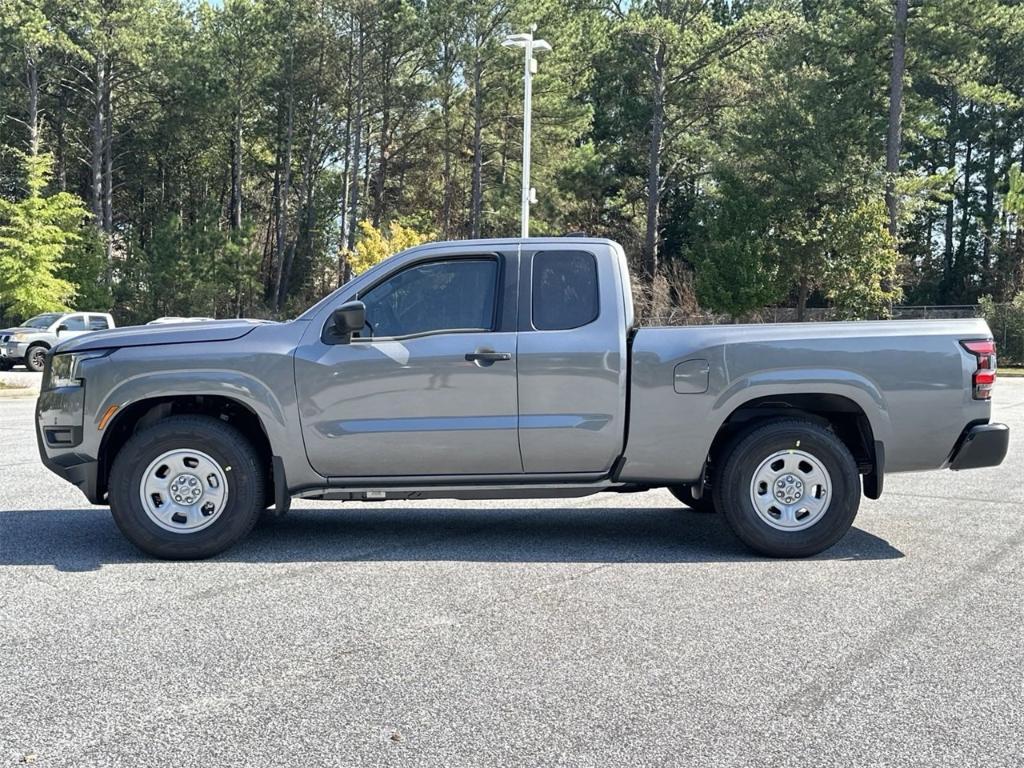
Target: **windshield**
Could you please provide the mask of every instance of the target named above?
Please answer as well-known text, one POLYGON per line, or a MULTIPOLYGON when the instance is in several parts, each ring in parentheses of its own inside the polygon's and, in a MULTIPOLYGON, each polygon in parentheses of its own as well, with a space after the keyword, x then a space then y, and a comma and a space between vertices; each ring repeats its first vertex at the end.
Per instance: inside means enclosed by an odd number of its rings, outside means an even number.
POLYGON ((22 324, 22 327, 28 327, 42 329, 47 328, 63 315, 59 313, 48 313, 36 316, 28 320, 22 324))

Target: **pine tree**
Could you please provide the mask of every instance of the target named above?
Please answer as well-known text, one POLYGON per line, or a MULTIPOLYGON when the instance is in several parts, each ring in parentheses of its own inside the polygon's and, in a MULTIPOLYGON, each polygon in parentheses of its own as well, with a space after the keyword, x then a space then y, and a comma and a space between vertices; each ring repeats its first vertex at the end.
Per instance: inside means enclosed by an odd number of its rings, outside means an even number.
POLYGON ((68 250, 82 239, 82 223, 88 213, 80 200, 66 191, 46 196, 45 190, 50 179, 53 160, 49 154, 40 153, 34 156, 22 153, 25 177, 25 196, 16 202, 0 199, 0 302, 8 305, 14 314, 25 316, 45 311, 66 309, 76 293, 76 285, 57 276, 68 250))

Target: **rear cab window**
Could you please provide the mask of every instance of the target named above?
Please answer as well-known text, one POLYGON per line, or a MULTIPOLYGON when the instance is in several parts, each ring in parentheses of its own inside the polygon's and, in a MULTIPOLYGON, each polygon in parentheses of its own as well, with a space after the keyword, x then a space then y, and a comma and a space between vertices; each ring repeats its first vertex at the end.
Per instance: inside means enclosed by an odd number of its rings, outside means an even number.
POLYGON ((599 312, 598 273, 596 257, 587 251, 547 251, 536 253, 533 258, 531 294, 531 310, 533 327, 537 330, 568 330, 585 326, 597 319, 599 312))
POLYGON ((65 326, 66 330, 71 331, 81 331, 88 330, 84 315, 72 315, 65 317, 59 324, 65 326))

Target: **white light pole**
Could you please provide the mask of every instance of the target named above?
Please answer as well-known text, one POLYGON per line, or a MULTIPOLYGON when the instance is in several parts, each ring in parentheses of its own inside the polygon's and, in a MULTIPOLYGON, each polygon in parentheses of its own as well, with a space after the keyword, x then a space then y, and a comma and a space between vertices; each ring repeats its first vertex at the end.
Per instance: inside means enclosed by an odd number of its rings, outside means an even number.
POLYGON ((521 212, 521 237, 525 238, 529 236, 529 217, 530 203, 535 201, 535 191, 530 186, 530 157, 532 108, 532 75, 537 71, 537 62, 533 55, 535 51, 551 51, 550 43, 542 39, 534 39, 533 34, 537 25, 532 25, 529 32, 510 35, 501 43, 506 47, 520 47, 524 49, 524 109, 521 212))

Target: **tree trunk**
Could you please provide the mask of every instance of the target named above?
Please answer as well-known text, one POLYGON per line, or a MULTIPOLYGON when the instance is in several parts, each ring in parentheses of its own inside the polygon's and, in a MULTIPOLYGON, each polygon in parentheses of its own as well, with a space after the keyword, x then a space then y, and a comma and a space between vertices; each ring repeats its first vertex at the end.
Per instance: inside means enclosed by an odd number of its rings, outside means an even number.
POLYGON ((349 271, 348 262, 346 252, 350 247, 350 229, 349 204, 351 183, 352 131, 352 122, 354 113, 353 104, 353 83, 354 57, 353 50, 350 46, 346 70, 346 91, 345 128, 343 141, 344 153, 342 176, 341 214, 342 226, 342 235, 338 258, 338 286, 343 285, 347 280, 346 275, 349 271))
POLYGON ((64 128, 65 124, 64 117, 68 110, 67 99, 67 90, 63 83, 59 83, 58 91, 57 107, 53 122, 55 137, 55 176, 59 191, 64 192, 67 188, 67 146, 64 128))
POLYGON ((809 292, 809 283, 806 274, 802 271, 799 281, 798 289, 797 312, 797 321, 800 322, 804 321, 806 317, 806 308, 809 292))
POLYGON ((281 141, 280 132, 280 126, 278 126, 277 139, 277 155, 278 159, 275 166, 271 196, 272 202, 269 218, 267 239, 269 244, 264 247, 264 259, 265 265, 261 265, 261 279, 263 280, 264 296, 267 301, 273 303, 276 286, 277 262, 277 234, 279 230, 281 185, 280 148, 281 141))
POLYGON ((473 74, 473 115, 474 123, 472 144, 473 154, 471 189, 470 222, 470 239, 477 239, 481 237, 482 201, 483 125, 483 100, 482 87, 483 61, 478 50, 474 61, 473 74))
POLYGON ((391 118, 390 77, 385 58, 385 64, 382 69, 381 102, 381 126, 378 145, 379 159, 375 180, 373 220, 374 226, 379 228, 386 217, 386 190, 389 154, 389 136, 391 128, 391 118))
MULTIPOLYGON (((958 294, 962 296, 966 288, 966 279, 971 270, 967 263, 968 259, 967 243, 970 229, 971 199, 973 190, 972 186, 974 139, 968 130, 965 147, 963 171, 963 183, 960 207, 961 220, 959 229, 960 237, 955 253, 954 268, 955 286, 958 294)), ((966 124, 970 129, 974 121, 975 107, 971 103, 966 124)))
POLYGON ((892 40, 892 48, 893 52, 890 76, 890 96, 886 151, 886 169, 887 173, 885 197, 889 220, 889 232, 895 241, 898 237, 898 201, 895 188, 896 180, 899 168, 903 106, 903 83, 905 68, 908 0, 895 0, 895 25, 892 40))
MULTIPOLYGON (((304 152, 301 182, 299 188, 303 203, 300 222, 303 237, 310 237, 315 223, 314 197, 315 181, 313 172, 316 128, 319 118, 319 99, 314 95, 307 139, 304 152)), ((299 239, 297 235, 286 252, 281 272, 281 278, 277 302, 278 307, 283 306, 290 286, 290 279, 299 239)))
POLYGON ((104 125, 103 152, 103 200, 102 207, 106 252, 108 263, 112 260, 113 240, 113 215, 112 211, 113 173, 112 83, 112 68, 108 61, 103 98, 103 109, 105 114, 104 125))
POLYGON ((652 281, 657 273, 658 264, 659 216, 661 189, 661 160, 664 125, 665 93, 665 69, 666 46, 662 41, 658 41, 652 65, 652 112, 648 159, 646 226, 645 237, 642 253, 642 265, 645 276, 652 281))
POLYGON ((444 73, 444 83, 441 107, 443 134, 442 187, 441 240, 448 240, 450 236, 451 221, 454 193, 452 181, 451 105, 452 90, 451 85, 451 68, 450 61, 451 53, 447 41, 443 49, 444 73))
POLYGON ((357 230, 359 195, 359 183, 361 154, 364 72, 363 56, 364 50, 364 32, 360 20, 358 33, 357 64, 354 104, 354 114, 352 124, 352 161, 350 167, 350 198, 348 204, 348 234, 346 246, 349 251, 354 250, 357 230))
POLYGON ((97 57, 93 99, 93 112, 90 122, 90 207, 97 227, 102 233, 103 229, 103 153, 105 132, 104 121, 105 65, 101 57, 97 57))
POLYGON ((28 155, 34 159, 39 153, 39 82, 37 58, 38 50, 33 46, 27 46, 26 51, 26 84, 28 95, 27 113, 28 141, 28 155))
MULTIPOLYGON (((945 217, 943 260, 944 268, 942 294, 944 300, 948 301, 952 294, 953 285, 954 247, 954 204, 956 188, 954 179, 946 206, 945 217)), ((955 171, 957 146, 956 133, 958 106, 956 94, 952 93, 950 97, 950 102, 947 127, 947 168, 955 171)))
POLYGON ((241 230, 242 222, 242 104, 236 101, 234 113, 231 143, 231 181, 230 204, 230 225, 232 230, 237 231, 241 230))
POLYGON ((289 209, 289 202, 291 178, 292 150, 294 131, 294 95, 291 74, 294 49, 290 51, 289 74, 286 86, 287 90, 283 163, 281 169, 280 193, 277 200, 278 217, 276 222, 275 255, 274 262, 276 266, 273 299, 273 307, 275 312, 279 310, 283 296, 282 285, 285 266, 289 209))
POLYGON ((987 271, 991 268, 993 240, 995 239, 995 227, 996 215, 995 202, 996 168, 998 151, 997 128, 996 120, 993 116, 991 126, 984 178, 985 190, 983 217, 983 236, 982 243, 983 263, 982 268, 987 271))

